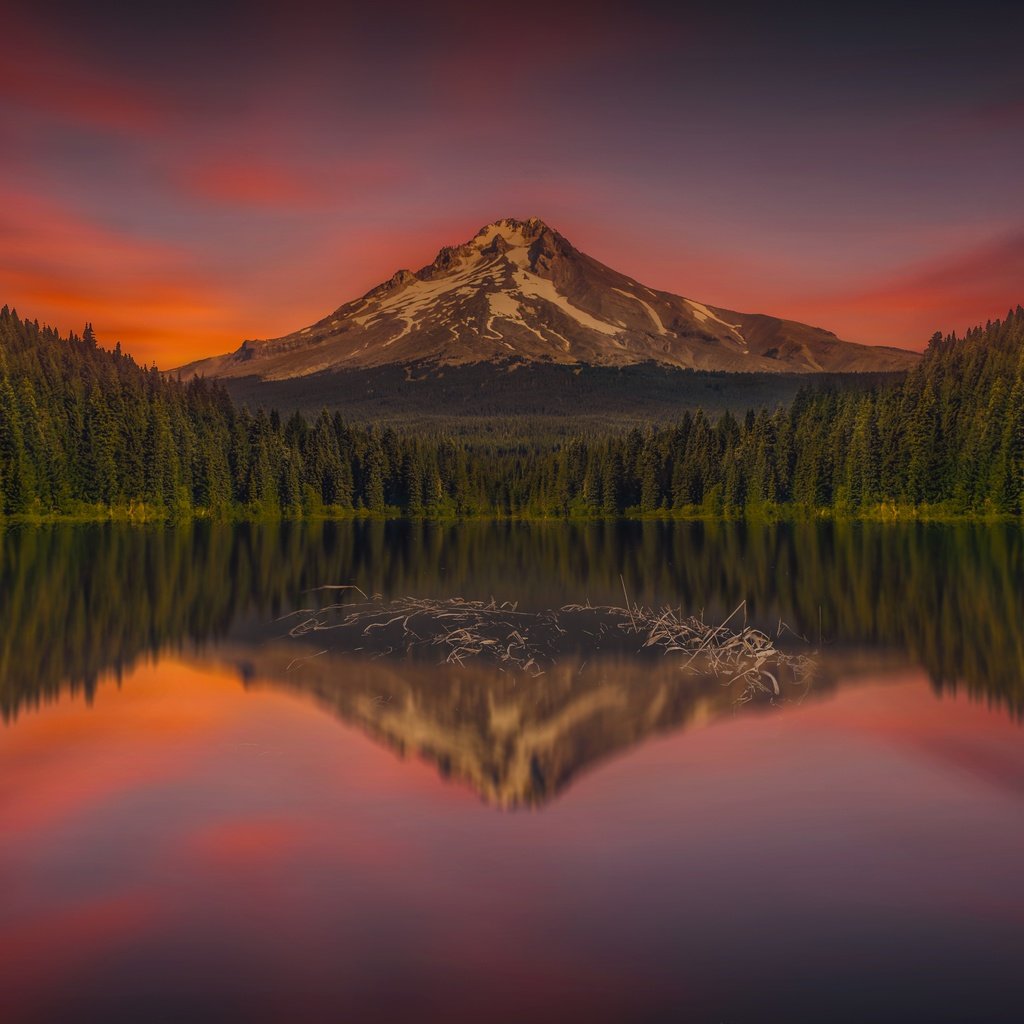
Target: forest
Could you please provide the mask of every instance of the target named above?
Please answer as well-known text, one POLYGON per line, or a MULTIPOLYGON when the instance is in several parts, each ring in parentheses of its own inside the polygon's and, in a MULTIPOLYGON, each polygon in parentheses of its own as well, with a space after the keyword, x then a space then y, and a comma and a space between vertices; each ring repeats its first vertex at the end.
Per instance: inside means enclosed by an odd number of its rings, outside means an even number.
POLYGON ((182 382, 99 345, 91 325, 67 339, 6 307, 0 310, 0 516, 150 519, 330 516, 702 517, 835 515, 868 517, 1019 516, 1024 512, 1024 307, 959 337, 934 335, 921 362, 904 379, 857 390, 822 383, 801 389, 789 406, 714 415, 686 410, 670 426, 594 429, 569 437, 528 437, 494 428, 483 436, 437 435, 355 423, 342 410, 288 414, 236 405, 220 385, 200 379, 182 382))
MULTIPOLYGON (((686 369, 650 362, 615 366, 549 363, 510 358, 506 362, 441 365, 427 360, 340 371, 324 371, 297 378, 270 380, 257 377, 224 378, 223 384, 235 403, 253 408, 263 405, 289 414, 296 409, 314 417, 324 406, 343 409, 351 421, 423 433, 480 438, 494 433, 563 440, 575 433, 605 433, 612 422, 620 433, 630 428, 674 424, 685 410, 702 410, 714 419, 726 411, 742 416, 748 408, 788 406, 799 391, 821 379, 818 373, 733 372, 686 369)), ((876 384, 903 379, 901 372, 831 373, 828 381, 838 389, 864 390, 876 384)))

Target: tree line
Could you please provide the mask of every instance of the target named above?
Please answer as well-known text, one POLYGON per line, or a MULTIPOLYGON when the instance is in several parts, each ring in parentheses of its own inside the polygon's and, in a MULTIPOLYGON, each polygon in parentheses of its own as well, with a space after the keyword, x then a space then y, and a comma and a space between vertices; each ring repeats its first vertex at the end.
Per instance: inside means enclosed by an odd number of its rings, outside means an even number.
POLYGON ((895 511, 1019 515, 1024 511, 1024 308, 959 337, 934 335, 920 363, 902 381, 879 384, 863 391, 817 386, 803 389, 788 407, 714 417, 686 411, 673 426, 588 433, 571 438, 431 437, 350 423, 341 411, 288 415, 236 406, 221 386, 201 379, 181 382, 98 345, 91 326, 67 339, 6 307, 0 310, 0 515, 10 516, 265 517, 362 513, 419 516, 521 516, 730 515, 779 512, 872 515, 895 511))

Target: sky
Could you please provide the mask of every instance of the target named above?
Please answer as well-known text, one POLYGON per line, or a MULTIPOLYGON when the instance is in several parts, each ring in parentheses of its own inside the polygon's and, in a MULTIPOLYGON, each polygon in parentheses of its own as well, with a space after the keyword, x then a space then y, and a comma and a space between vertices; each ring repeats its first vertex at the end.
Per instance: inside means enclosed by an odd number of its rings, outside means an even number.
POLYGON ((4 37, 0 76, 0 302, 67 332, 92 321, 101 342, 167 368, 306 326, 405 267, 416 269, 500 217, 541 217, 583 251, 648 285, 738 311, 771 313, 826 327, 849 340, 921 349, 935 331, 962 331, 1024 301, 1024 65, 1019 58, 1024 6, 981 3, 948 10, 939 5, 855 6, 848 14, 832 5, 687 3, 361 3, 28 3, 0 0, 4 37))

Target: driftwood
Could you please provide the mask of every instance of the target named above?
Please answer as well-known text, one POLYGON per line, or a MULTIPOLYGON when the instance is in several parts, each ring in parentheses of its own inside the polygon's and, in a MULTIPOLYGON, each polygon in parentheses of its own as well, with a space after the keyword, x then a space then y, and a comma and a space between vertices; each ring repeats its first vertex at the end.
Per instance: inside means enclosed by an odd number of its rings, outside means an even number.
POLYGON ((708 624, 702 616, 686 615, 678 608, 653 609, 632 603, 626 594, 626 606, 572 604, 544 611, 523 611, 513 602, 405 597, 388 601, 366 595, 355 587, 326 587, 319 590, 352 590, 364 600, 303 609, 284 617, 299 619, 287 634, 294 638, 309 638, 330 631, 339 648, 372 656, 420 656, 433 654, 450 665, 462 665, 473 658, 488 659, 504 670, 539 676, 558 658, 575 653, 617 653, 644 656, 679 656, 683 671, 722 677, 726 684, 737 684, 743 689, 737 700, 745 701, 762 694, 772 699, 780 694, 782 682, 808 681, 815 661, 807 654, 781 650, 778 643, 789 628, 780 622, 775 638, 746 624, 746 605, 744 601, 720 624, 708 624))

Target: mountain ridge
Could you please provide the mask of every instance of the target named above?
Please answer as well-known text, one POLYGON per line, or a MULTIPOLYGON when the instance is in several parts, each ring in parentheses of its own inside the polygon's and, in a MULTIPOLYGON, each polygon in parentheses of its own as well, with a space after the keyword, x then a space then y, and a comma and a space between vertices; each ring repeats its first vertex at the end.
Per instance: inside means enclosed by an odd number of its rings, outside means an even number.
POLYGON ((741 313, 648 287, 586 255, 538 217, 522 220, 507 217, 484 226, 473 238, 458 245, 441 247, 435 260, 417 271, 402 269, 360 297, 345 303, 312 325, 272 340, 247 340, 233 352, 200 360, 179 368, 179 374, 281 381, 320 373, 382 366, 432 363, 438 366, 527 362, 622 367, 650 361, 674 368, 735 372, 889 372, 909 369, 920 356, 902 349, 848 343, 826 329, 764 314, 741 313))

